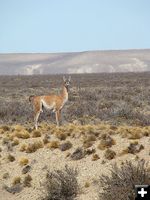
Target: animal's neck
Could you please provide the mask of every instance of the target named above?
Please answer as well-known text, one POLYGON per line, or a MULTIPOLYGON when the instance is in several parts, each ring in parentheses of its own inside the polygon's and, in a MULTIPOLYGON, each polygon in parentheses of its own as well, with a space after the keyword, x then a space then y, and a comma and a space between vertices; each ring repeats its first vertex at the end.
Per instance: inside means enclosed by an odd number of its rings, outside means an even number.
POLYGON ((64 86, 63 85, 62 94, 63 99, 67 101, 68 99, 68 89, 64 86))

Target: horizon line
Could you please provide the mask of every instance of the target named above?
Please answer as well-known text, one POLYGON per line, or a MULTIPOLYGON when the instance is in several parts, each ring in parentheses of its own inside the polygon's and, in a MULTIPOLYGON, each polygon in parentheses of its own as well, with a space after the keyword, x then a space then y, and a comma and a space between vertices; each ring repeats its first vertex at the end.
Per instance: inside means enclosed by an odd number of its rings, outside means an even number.
POLYGON ((130 48, 132 49, 128 48, 130 49, 108 49, 94 50, 90 50, 76 51, 72 51, 68 52, 70 51, 66 51, 62 52, 64 51, 50 52, 0 52, 0 54, 56 54, 61 53, 59 54, 63 53, 61 54, 66 53, 78 53, 91 52, 95 52, 100 51, 104 52, 113 51, 133 51, 137 50, 135 51, 144 50, 150 50, 150 48, 130 48))

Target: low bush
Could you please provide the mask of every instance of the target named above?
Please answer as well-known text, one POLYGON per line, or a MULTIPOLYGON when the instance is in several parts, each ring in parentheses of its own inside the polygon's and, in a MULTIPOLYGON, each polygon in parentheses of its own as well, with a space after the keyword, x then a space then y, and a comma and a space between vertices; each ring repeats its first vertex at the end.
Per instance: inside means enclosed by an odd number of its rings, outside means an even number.
POLYGON ((106 175, 102 175, 99 180, 99 190, 100 188, 99 196, 99 200, 103 199, 108 200, 134 200, 135 198, 135 185, 141 185, 150 184, 150 172, 148 171, 147 162, 146 164, 144 160, 140 160, 135 163, 133 163, 130 161, 126 161, 121 165, 123 166, 119 167, 115 164, 113 165, 110 171, 111 172, 110 176, 106 175))
POLYGON ((66 166, 65 169, 61 170, 57 170, 53 172, 49 172, 47 173, 46 182, 44 185, 46 188, 46 196, 41 200, 74 200, 77 195, 79 186, 78 188, 77 175, 77 170, 75 170, 66 166))

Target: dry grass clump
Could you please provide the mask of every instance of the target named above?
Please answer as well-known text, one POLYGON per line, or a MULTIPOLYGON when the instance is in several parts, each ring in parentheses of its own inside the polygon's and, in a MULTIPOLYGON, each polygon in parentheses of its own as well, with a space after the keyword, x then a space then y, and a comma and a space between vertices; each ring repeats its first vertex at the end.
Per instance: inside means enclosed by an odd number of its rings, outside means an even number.
POLYGON ((95 135, 96 134, 97 136, 97 132, 95 132, 95 126, 89 124, 87 125, 79 126, 80 129, 82 134, 91 135, 95 135))
POLYGON ((13 155, 9 154, 7 157, 8 161, 12 162, 15 161, 15 157, 13 155))
POLYGON ((43 148, 43 146, 44 146, 42 141, 38 140, 40 141, 35 141, 31 143, 28 144, 25 150, 27 154, 28 153, 32 153, 36 151, 41 148, 43 148))
POLYGON ((23 182, 24 187, 31 187, 31 183, 32 179, 31 174, 30 176, 29 174, 25 176, 23 182))
POLYGON ((102 150, 106 149, 107 148, 111 147, 111 146, 116 144, 115 140, 113 138, 106 134, 104 134, 101 136, 101 140, 98 146, 99 149, 102 150))
POLYGON ((118 154, 118 156, 122 156, 129 153, 128 148, 124 149, 118 154))
POLYGON ((16 146, 19 145, 19 139, 17 138, 13 138, 12 145, 12 146, 16 146))
POLYGON ((15 131, 13 134, 13 136, 19 138, 26 139, 30 138, 30 136, 29 132, 25 131, 27 130, 22 130, 20 131, 15 131))
POLYGON ((5 136, 7 137, 3 138, 2 143, 4 145, 6 145, 7 151, 13 151, 13 147, 11 141, 10 142, 9 137, 5 136))
POLYGON ((24 157, 22 157, 21 159, 20 157, 19 164, 22 166, 27 165, 29 162, 28 158, 24 157))
POLYGON ((89 135, 84 139, 87 141, 96 141, 96 139, 97 139, 95 135, 89 135))
POLYGON ((3 128, 2 130, 0 127, 0 134, 4 134, 3 128))
POLYGON ((111 130, 115 131, 119 128, 117 126, 111 125, 110 128, 111 130))
POLYGON ((57 131, 55 134, 57 138, 61 140, 65 140, 67 137, 68 136, 67 133, 62 133, 64 132, 57 131))
POLYGON ((73 200, 76 198, 78 191, 79 188, 77 180, 77 170, 75 170, 66 166, 65 169, 61 170, 57 170, 53 172, 48 172, 47 175, 45 183, 46 193, 45 197, 42 198, 42 200, 73 200))
POLYGON ((25 129, 24 128, 24 127, 18 124, 13 126, 13 130, 15 130, 19 132, 25 129))
POLYGON ((9 137, 7 137, 7 136, 2 139, 2 144, 5 145, 6 145, 10 142, 9 137))
POLYGON ((43 139, 43 143, 46 144, 50 142, 50 136, 47 134, 45 134, 43 139))
POLYGON ((22 144, 19 150, 22 152, 26 151, 27 145, 28 144, 22 144))
POLYGON ((65 151, 70 149, 72 147, 72 143, 69 141, 67 141, 65 142, 61 144, 60 144, 59 148, 61 151, 65 151))
POLYGON ((93 146, 94 142, 95 141, 89 141, 85 140, 83 143, 83 146, 85 149, 93 146))
POLYGON ((10 133, 6 136, 8 137, 10 141, 13 141, 15 137, 14 136, 12 133, 10 133))
POLYGON ((30 133, 34 130, 33 128, 29 127, 28 126, 25 130, 30 133))
POLYGON ((70 124, 69 123, 66 127, 65 133, 69 136, 71 136, 74 132, 78 131, 79 127, 78 125, 70 124))
POLYGON ((0 128, 0 129, 4 131, 0 132, 3 133, 10 130, 10 127, 6 125, 2 125, 0 128))
POLYGON ((121 127, 123 126, 119 127, 118 128, 117 133, 121 135, 121 137, 125 138, 129 138, 128 137, 130 134, 129 128, 125 126, 121 127))
POLYGON ((97 155, 99 154, 93 154, 92 157, 92 161, 96 161, 97 160, 101 158, 97 155))
POLYGON ((60 142, 55 140, 53 141, 52 141, 46 144, 46 147, 52 149, 54 149, 59 148, 60 144, 60 142))
POLYGON ((115 151, 111 150, 112 149, 108 149, 106 150, 104 155, 106 159, 110 160, 115 158, 116 154, 115 151))
POLYGON ((96 140, 96 136, 94 135, 87 135, 89 136, 84 136, 83 139, 83 146, 84 148, 88 148, 92 146, 96 140))
POLYGON ((130 161, 125 161, 120 168, 119 166, 118 168, 117 164, 113 165, 110 171, 111 172, 110 176, 106 175, 102 175, 99 180, 99 186, 100 190, 98 191, 99 195, 99 200, 103 199, 107 200, 126 199, 131 199, 131 200, 135 199, 135 185, 149 185, 150 183, 150 173, 148 170, 147 165, 144 160, 140 160, 134 163, 130 161), (103 188, 103 190, 100 189, 103 188))
POLYGON ((108 135, 113 135, 117 134, 117 132, 113 130, 109 129, 111 130, 108 130, 108 135))
POLYGON ((143 134, 142 136, 142 133, 136 132, 131 132, 133 133, 129 135, 128 138, 131 139, 136 139, 134 140, 142 138, 143 134))
POLYGON ((16 176, 16 178, 15 176, 12 182, 13 185, 20 184, 21 182, 21 177, 20 176, 16 176))
POLYGON ((85 182, 84 187, 86 188, 90 187, 90 183, 89 182, 85 182))
POLYGON ((88 155, 90 155, 96 152, 97 151, 93 148, 89 149, 91 148, 89 148, 85 150, 85 154, 88 155))
POLYGON ((134 139, 138 139, 142 138, 145 134, 146 133, 148 132, 143 132, 143 128, 137 127, 129 127, 125 126, 123 127, 119 127, 118 129, 118 133, 120 133, 120 134, 123 138, 134 139))
POLYGON ((81 148, 80 147, 76 149, 70 156, 72 160, 79 160, 85 157, 85 151, 81 148))
POLYGON ((150 127, 144 127, 143 130, 143 136, 147 136, 146 137, 150 136, 150 127))
POLYGON ((130 139, 139 139, 143 137, 143 134, 141 129, 137 127, 133 128, 132 128, 128 137, 130 139))
POLYGON ((34 130, 32 133, 32 137, 34 138, 39 137, 41 137, 41 132, 37 130, 34 130))

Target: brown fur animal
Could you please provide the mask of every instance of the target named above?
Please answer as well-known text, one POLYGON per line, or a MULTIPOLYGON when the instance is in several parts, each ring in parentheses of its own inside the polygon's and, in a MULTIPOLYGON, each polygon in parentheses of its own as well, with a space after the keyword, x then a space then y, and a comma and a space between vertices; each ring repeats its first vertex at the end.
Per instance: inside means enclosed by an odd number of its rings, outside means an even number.
POLYGON ((56 120, 58 126, 59 126, 59 122, 61 117, 61 111, 65 104, 68 100, 68 92, 70 84, 71 78, 70 76, 68 80, 64 77, 63 78, 63 84, 62 93, 61 91, 60 95, 56 95, 32 96, 29 97, 29 101, 32 102, 34 110, 34 125, 36 130, 38 127, 38 120, 41 112, 43 112, 42 107, 43 107, 54 112, 55 112, 56 120))

